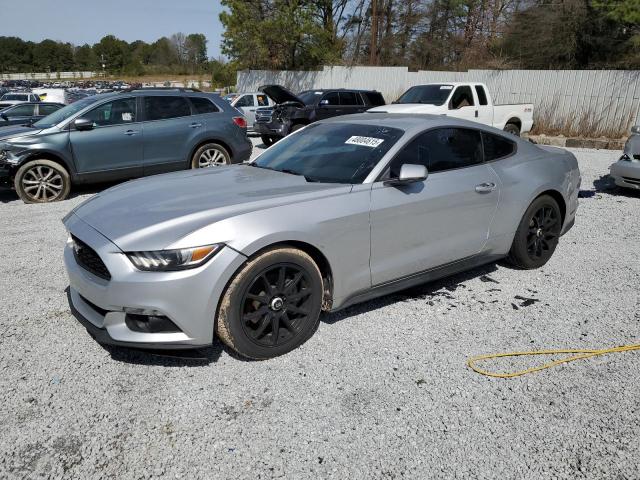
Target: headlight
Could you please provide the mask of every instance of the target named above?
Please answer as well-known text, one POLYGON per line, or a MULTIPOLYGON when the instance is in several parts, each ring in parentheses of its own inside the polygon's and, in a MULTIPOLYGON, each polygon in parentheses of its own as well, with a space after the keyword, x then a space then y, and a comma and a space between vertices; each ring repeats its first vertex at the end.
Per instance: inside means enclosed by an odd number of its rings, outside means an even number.
POLYGON ((205 263, 215 255, 223 246, 221 243, 212 245, 182 249, 139 252, 127 252, 126 255, 136 268, 143 271, 174 271, 188 269, 197 267, 205 263))

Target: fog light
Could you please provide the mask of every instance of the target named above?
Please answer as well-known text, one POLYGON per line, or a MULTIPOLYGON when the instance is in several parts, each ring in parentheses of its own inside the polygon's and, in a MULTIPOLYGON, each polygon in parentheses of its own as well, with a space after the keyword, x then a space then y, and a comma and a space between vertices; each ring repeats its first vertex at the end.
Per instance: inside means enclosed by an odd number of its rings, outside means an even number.
POLYGON ((125 323, 130 330, 132 331, 144 333, 177 333, 182 331, 167 317, 162 315, 137 314, 127 313, 125 316, 125 323))

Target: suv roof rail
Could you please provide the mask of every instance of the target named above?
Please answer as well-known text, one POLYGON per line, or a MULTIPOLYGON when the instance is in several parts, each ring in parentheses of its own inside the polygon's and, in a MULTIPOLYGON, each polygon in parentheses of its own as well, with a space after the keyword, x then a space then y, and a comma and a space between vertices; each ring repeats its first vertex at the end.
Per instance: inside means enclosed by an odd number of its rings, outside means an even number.
POLYGON ((201 90, 193 88, 175 87, 141 87, 137 88, 133 88, 122 90, 120 92, 126 92, 149 91, 168 91, 189 92, 193 93, 202 92, 201 90))

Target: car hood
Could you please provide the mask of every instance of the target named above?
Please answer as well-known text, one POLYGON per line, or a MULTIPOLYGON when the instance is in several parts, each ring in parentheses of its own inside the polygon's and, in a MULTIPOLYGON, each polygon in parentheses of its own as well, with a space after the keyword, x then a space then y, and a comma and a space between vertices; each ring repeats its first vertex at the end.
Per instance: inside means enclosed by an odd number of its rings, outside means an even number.
POLYGON ((285 88, 279 85, 265 85, 260 87, 259 86, 259 90, 265 93, 277 103, 294 102, 304 105, 304 102, 294 94, 285 88))
POLYGON ((389 104, 383 106, 375 107, 371 109, 367 110, 367 112, 374 113, 421 113, 426 114, 433 113, 433 114, 442 112, 443 107, 441 104, 440 106, 428 104, 389 104))
POLYGON ((0 127, 0 141, 7 140, 13 138, 31 136, 35 135, 41 132, 41 129, 31 127, 19 126, 10 126, 0 127))
POLYGON ((308 183, 303 177, 244 165, 236 165, 164 174, 124 183, 96 195, 77 207, 72 212, 124 251, 158 250, 165 249, 185 236, 199 229, 228 218, 263 209, 329 195, 351 189, 351 185, 316 183, 308 183))

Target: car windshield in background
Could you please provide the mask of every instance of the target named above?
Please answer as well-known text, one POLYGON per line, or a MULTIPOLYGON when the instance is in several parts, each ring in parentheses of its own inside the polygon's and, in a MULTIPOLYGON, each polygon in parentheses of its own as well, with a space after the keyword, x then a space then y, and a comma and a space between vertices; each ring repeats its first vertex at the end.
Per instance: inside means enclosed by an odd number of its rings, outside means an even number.
POLYGON ((256 159, 253 165, 259 167, 303 176, 309 181, 331 183, 357 184, 362 182, 381 159, 403 134, 403 130, 381 126, 340 123, 320 123, 308 126, 303 130, 282 140, 267 150, 256 159))
POLYGON ((10 101, 24 101, 28 100, 28 96, 23 94, 4 94, 6 95, 2 96, 1 100, 10 101))
POLYGON ((302 100, 305 105, 315 105, 321 96, 322 96, 323 92, 317 91, 304 91, 299 94, 298 97, 301 101, 302 100))
POLYGON ((439 85, 433 85, 415 86, 406 91, 395 103, 404 104, 421 104, 442 105, 447 99, 453 88, 452 85, 437 84, 439 85))
POLYGON ((37 128, 49 128, 69 118, 101 98, 98 96, 91 96, 83 99, 64 107, 34 123, 33 126, 37 128))

